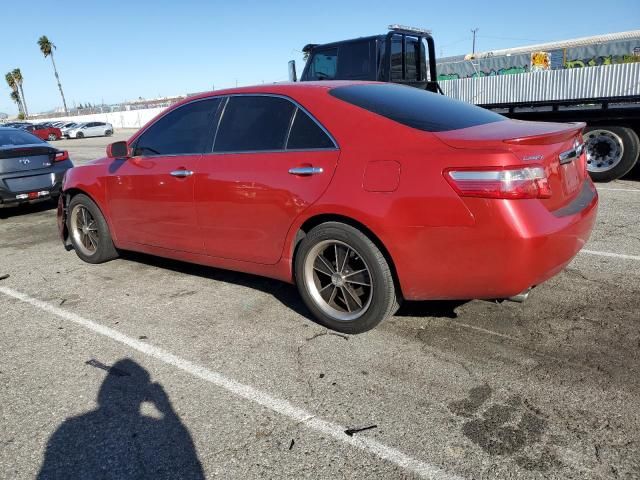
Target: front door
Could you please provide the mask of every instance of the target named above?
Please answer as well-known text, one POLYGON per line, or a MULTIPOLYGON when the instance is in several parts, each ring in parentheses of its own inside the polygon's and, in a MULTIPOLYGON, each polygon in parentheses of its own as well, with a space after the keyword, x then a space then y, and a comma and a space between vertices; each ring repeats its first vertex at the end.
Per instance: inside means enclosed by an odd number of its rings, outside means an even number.
POLYGON ((132 142, 134 157, 125 160, 113 159, 107 183, 108 201, 115 232, 118 238, 126 241, 181 251, 199 253, 203 252, 203 241, 194 206, 194 179, 202 153, 210 148, 212 142, 213 120, 219 103, 219 99, 205 99, 183 105, 161 117, 132 142))
POLYGON ((339 156, 335 143, 324 129, 302 109, 288 99, 272 96, 245 95, 230 97, 224 111, 216 137, 213 153, 202 155, 195 182, 195 197, 198 219, 203 234, 206 253, 213 256, 273 265, 281 258, 286 235, 295 218, 320 196, 328 186, 339 156))

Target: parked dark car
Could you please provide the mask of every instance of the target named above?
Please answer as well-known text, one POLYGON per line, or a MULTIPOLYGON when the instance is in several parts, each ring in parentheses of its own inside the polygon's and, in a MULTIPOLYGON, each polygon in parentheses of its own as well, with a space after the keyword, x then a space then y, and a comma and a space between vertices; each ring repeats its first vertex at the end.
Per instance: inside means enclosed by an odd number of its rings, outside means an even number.
POLYGON ((63 151, 56 149, 43 140, 24 130, 7 127, 0 127, 0 208, 14 206, 23 203, 33 203, 50 199, 55 199, 59 196, 63 177, 66 171, 73 167, 67 151, 63 151))

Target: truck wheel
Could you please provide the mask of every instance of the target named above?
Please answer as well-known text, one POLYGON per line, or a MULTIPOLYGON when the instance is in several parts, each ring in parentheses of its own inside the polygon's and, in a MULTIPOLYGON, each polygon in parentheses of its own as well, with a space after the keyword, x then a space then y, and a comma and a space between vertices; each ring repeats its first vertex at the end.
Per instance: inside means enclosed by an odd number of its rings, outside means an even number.
POLYGON ((631 128, 612 126, 593 126, 586 128, 583 136, 584 140, 587 159, 587 170, 594 181, 606 182, 620 178, 627 174, 637 162, 640 149, 640 141, 637 134, 631 128))

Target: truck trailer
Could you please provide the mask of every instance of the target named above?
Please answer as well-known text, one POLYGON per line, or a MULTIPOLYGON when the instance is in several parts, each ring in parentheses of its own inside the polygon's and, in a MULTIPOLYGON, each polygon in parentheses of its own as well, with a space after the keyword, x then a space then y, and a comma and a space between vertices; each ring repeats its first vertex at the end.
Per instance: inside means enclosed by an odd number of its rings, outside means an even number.
MULTIPOLYGON (((597 181, 610 181, 624 176, 637 164, 640 146, 640 30, 475 54, 436 60, 434 38, 429 30, 391 24, 389 33, 323 44, 310 44, 303 47, 307 60, 300 80, 366 80, 394 82, 439 93, 489 109, 514 119, 561 122, 586 122, 584 136, 589 174, 597 181)), ((295 63, 290 62, 290 80, 296 80, 295 63)))

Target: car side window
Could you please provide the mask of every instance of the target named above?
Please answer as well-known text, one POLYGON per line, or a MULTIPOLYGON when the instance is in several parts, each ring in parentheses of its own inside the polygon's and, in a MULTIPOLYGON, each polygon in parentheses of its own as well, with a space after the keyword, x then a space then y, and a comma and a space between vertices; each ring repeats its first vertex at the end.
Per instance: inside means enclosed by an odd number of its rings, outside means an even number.
POLYGON ((134 156, 193 154, 204 153, 210 144, 212 131, 212 122, 220 102, 220 98, 212 98, 186 104, 166 114, 147 129, 135 142, 134 151, 134 156))
POLYGON ((334 143, 327 133, 307 114, 299 107, 296 111, 294 119, 288 139, 287 145, 286 149, 331 149, 336 148, 334 143))
POLYGON ((280 97, 243 95, 230 97, 224 111, 215 139, 214 152, 235 152, 258 151, 283 150, 293 114, 296 108, 292 102, 280 97))

